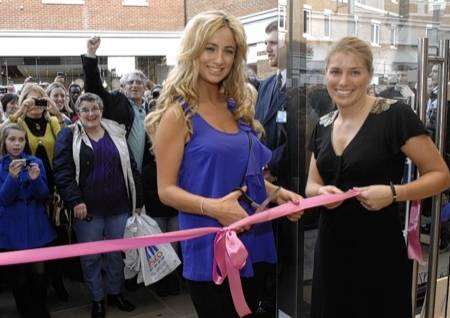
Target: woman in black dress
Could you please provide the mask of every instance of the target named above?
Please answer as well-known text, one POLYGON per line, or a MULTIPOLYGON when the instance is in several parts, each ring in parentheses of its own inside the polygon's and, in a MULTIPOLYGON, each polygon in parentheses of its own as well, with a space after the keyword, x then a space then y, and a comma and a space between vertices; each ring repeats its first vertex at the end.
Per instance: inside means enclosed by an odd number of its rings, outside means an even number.
POLYGON ((373 73, 371 49, 366 42, 353 37, 346 37, 334 45, 326 60, 327 90, 337 109, 320 119, 313 132, 309 146, 312 154, 306 191, 307 197, 328 193, 340 193, 357 186, 362 193, 355 199, 327 206, 321 213, 318 239, 316 247, 311 316, 315 318, 345 317, 349 318, 384 317, 411 318, 411 267, 408 259, 396 202, 421 199, 438 193, 450 185, 449 171, 423 126, 410 107, 393 100, 377 98, 366 94, 373 73), (400 185, 406 155, 419 169, 421 176, 418 180, 404 185, 400 185))

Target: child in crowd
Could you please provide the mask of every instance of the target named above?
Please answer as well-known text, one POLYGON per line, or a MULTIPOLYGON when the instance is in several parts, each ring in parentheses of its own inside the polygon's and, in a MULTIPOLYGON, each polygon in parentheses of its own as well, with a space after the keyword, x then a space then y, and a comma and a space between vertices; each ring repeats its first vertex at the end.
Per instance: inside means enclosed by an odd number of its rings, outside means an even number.
MULTIPOLYGON (((26 132, 17 124, 9 123, 3 127, 0 140, 0 250, 5 251, 18 250, 41 247, 50 243, 55 237, 55 233, 46 214, 45 203, 49 194, 45 171, 41 160, 36 157, 25 154, 24 149, 26 141, 26 132)), ((8 280, 13 292, 17 309, 23 317, 51 317, 46 307, 46 288, 43 263, 34 263, 12 266, 8 271, 8 280)))

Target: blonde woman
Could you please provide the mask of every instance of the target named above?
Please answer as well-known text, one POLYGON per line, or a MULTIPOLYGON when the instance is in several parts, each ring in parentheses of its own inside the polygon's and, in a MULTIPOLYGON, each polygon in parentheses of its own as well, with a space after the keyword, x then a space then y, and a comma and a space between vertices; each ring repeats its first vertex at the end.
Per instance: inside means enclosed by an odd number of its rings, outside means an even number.
POLYGON ((61 125, 63 118, 55 103, 51 100, 42 88, 38 84, 31 83, 25 85, 19 98, 19 107, 18 111, 9 117, 10 121, 18 123, 26 132, 27 141, 25 151, 40 158, 43 162, 47 174, 49 189, 52 194, 54 188, 52 164, 53 157, 53 153, 56 137, 61 129, 61 125))
MULTIPOLYGON (((262 128, 254 119, 254 109, 250 103, 245 83, 245 60, 247 48, 243 27, 237 19, 220 11, 212 11, 199 14, 188 23, 181 41, 181 50, 176 67, 169 74, 155 110, 146 117, 146 128, 152 138, 157 165, 158 183, 158 193, 162 202, 179 210, 179 229, 213 226, 226 226, 254 213, 253 209, 239 201, 243 191, 254 201, 261 203, 268 195, 277 203, 300 199, 299 195, 285 189, 279 189, 263 179, 262 169, 270 159, 271 152, 260 143, 256 135, 262 128), (242 191, 235 189, 244 186, 242 191)), ((181 242, 184 266, 183 273, 189 284, 191 297, 199 317, 236 317, 227 284, 217 286, 212 281, 213 244, 214 235, 181 242)), ((255 309, 255 271, 257 264, 263 262, 273 263, 277 260, 271 223, 264 223, 241 231, 240 238, 250 254, 242 271, 244 292, 251 308, 255 309)), ((290 219, 297 220, 300 216, 300 212, 290 219)))
POLYGON ((438 193, 450 186, 450 175, 447 167, 420 121, 409 106, 397 101, 371 96, 367 92, 373 73, 373 60, 370 46, 364 41, 354 37, 346 37, 335 44, 326 58, 326 72, 327 90, 337 109, 321 118, 313 131, 309 147, 312 153, 306 191, 307 196, 340 193, 357 186, 361 192, 357 199, 327 206, 331 211, 323 210, 320 216, 319 233, 315 255, 311 317, 317 318, 350 317, 354 318, 380 317, 411 318, 411 269, 399 219, 397 202, 421 199, 438 193), (419 169, 421 177, 415 181, 407 184, 401 184, 405 157, 410 158, 419 169))

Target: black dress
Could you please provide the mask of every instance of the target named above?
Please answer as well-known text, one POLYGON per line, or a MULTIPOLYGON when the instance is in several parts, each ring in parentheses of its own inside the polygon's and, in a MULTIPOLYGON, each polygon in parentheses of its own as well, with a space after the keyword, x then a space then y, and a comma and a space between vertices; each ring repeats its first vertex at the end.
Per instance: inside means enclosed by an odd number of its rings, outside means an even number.
MULTIPOLYGON (((331 210, 323 209, 320 216, 318 241, 316 245, 312 297, 311 317, 316 318, 349 318, 384 317, 411 318, 411 263, 408 259, 397 206, 394 204, 375 212, 366 210, 356 199, 346 200, 340 207, 331 210)), ((345 191, 357 186, 366 186, 380 184, 401 183, 405 158, 400 149, 409 138, 426 133, 424 127, 410 107, 390 99, 377 99, 372 110, 358 132, 340 156, 336 155, 331 142, 332 127, 338 111, 332 112, 322 117, 314 130, 308 147, 315 155, 318 170, 325 185, 334 185, 345 191)))

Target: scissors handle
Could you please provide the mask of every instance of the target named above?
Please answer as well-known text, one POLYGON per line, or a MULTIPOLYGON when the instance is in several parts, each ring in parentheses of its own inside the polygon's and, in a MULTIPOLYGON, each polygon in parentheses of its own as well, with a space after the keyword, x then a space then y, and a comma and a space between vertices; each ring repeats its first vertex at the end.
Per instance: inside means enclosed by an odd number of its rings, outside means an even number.
POLYGON ((281 186, 279 186, 263 201, 255 211, 255 213, 258 213, 263 211, 267 209, 267 207, 277 196, 281 188, 281 186))

